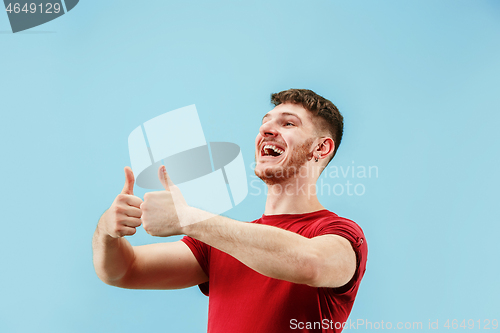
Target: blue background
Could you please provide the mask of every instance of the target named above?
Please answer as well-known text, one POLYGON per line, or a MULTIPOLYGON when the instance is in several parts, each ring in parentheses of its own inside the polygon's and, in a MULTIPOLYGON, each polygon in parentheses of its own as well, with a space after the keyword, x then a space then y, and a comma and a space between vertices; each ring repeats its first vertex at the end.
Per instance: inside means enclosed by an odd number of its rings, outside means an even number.
MULTIPOLYGON (((332 100, 345 116, 345 136, 332 166, 377 166, 378 178, 345 177, 324 179, 332 184, 349 182, 365 186, 364 195, 321 195, 320 200, 327 208, 356 221, 364 230, 370 247, 367 270, 350 318, 379 322, 423 322, 439 320, 440 332, 446 319, 477 320, 500 318, 499 252, 499 204, 500 46, 500 1, 450 1, 165 1, 154 0, 141 2, 107 1, 81 1, 71 12, 49 23, 12 35, 6 13, 0 13, 1 210, 2 216, 0 295, 0 332, 206 332, 208 299, 195 288, 175 291, 142 291, 113 288, 101 282, 93 270, 91 240, 98 219, 123 187, 123 167, 129 164, 127 137, 134 128, 157 115, 195 103, 208 141, 232 141, 242 148, 249 182, 255 180, 250 166, 254 158, 254 141, 262 116, 271 109, 269 93, 291 88, 309 88, 332 100)), ((251 195, 226 215, 247 222, 263 214, 265 195, 251 195)), ((151 237, 142 230, 128 240, 134 245, 171 240, 151 237)))

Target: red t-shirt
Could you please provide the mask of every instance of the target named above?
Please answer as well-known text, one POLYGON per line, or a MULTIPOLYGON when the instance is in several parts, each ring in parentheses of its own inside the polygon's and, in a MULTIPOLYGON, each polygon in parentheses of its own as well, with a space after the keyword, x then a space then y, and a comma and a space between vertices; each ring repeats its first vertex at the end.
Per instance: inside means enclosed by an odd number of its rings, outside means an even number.
POLYGON ((340 332, 342 323, 346 322, 365 271, 367 256, 367 244, 362 230, 355 222, 341 217, 325 209, 320 211, 302 214, 265 215, 251 223, 264 224, 288 230, 309 238, 327 234, 338 234, 350 241, 357 257, 357 269, 351 281, 339 288, 316 288, 301 284, 297 284, 268 277, 258 273, 231 256, 188 236, 181 240, 188 245, 202 268, 209 278, 209 282, 199 285, 202 292, 209 297, 208 333, 266 333, 295 332, 340 332))

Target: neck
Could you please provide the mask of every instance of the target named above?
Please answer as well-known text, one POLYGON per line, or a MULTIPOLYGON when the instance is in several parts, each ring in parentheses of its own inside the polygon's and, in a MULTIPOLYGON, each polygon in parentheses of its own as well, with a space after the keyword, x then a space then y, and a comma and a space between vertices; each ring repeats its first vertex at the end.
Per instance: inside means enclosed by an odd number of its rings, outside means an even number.
POLYGON ((295 214, 307 213, 325 209, 320 203, 316 194, 316 179, 301 179, 297 177, 282 183, 272 185, 268 185, 268 191, 264 215, 295 214))

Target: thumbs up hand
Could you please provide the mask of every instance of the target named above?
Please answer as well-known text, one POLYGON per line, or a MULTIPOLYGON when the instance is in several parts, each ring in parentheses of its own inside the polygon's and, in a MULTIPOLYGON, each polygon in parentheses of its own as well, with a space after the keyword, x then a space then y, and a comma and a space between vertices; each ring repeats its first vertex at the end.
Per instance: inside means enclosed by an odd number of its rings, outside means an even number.
POLYGON ((133 172, 130 167, 126 167, 124 168, 125 174, 125 183, 123 188, 121 194, 133 195, 133 189, 135 181, 135 180, 133 172))
POLYGON ((142 213, 142 220, 145 231, 150 235, 164 237, 182 234, 182 230, 180 218, 188 214, 190 209, 177 186, 174 185, 168 176, 164 166, 161 166, 158 171, 159 178, 166 191, 147 192, 144 196, 144 201, 140 206, 142 213))
POLYGON ((133 189, 135 180, 133 172, 130 167, 125 167, 125 184, 120 194, 115 199, 112 205, 106 212, 103 221, 102 219, 104 231, 112 237, 117 238, 128 235, 132 235, 136 233, 136 228, 142 224, 141 217, 142 213, 140 207, 143 201, 138 197, 133 195, 133 189))

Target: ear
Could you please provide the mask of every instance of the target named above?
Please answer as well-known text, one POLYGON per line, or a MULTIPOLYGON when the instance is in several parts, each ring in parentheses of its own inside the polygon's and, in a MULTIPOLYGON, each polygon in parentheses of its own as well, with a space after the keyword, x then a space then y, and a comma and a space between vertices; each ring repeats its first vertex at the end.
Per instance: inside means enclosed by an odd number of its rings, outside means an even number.
POLYGON ((319 143, 318 144, 313 152, 314 157, 318 157, 319 159, 323 159, 328 157, 331 154, 333 154, 335 147, 335 142, 329 137, 324 137, 319 139, 319 143))

